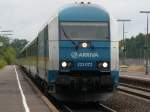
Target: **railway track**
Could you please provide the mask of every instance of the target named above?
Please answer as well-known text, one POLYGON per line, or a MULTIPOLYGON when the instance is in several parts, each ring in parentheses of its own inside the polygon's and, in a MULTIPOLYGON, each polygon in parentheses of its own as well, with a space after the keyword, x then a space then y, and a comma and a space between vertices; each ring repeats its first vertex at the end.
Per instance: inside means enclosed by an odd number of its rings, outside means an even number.
POLYGON ((67 105, 63 105, 63 111, 66 112, 73 112, 73 110, 69 107, 67 105))
POLYGON ((129 84, 124 83, 120 83, 121 86, 125 86, 131 88, 140 90, 148 92, 150 92, 150 89, 146 88, 144 88, 136 86, 129 84))
POLYGON ((117 112, 117 111, 110 108, 100 103, 95 103, 91 104, 81 105, 75 108, 76 107, 72 107, 68 105, 64 105, 64 108, 62 112, 117 112))
POLYGON ((150 100, 150 89, 141 87, 135 85, 123 83, 120 83, 119 88, 118 86, 118 90, 132 95, 142 98, 149 100, 150 100))
POLYGON ((100 108, 103 108, 105 112, 117 112, 117 111, 106 106, 102 104, 98 104, 102 107, 100 108))
POLYGON ((141 77, 136 78, 138 77, 128 76, 120 76, 120 80, 119 78, 120 82, 120 84, 126 84, 138 87, 138 89, 143 88, 150 89, 150 80, 145 78, 139 78, 141 77))

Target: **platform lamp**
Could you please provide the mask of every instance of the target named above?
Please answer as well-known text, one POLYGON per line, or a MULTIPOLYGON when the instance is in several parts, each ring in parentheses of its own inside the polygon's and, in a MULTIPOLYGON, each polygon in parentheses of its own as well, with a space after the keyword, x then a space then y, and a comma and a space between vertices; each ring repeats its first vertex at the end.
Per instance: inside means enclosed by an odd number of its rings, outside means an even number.
POLYGON ((126 62, 125 64, 126 56, 126 51, 125 38, 125 24, 126 22, 130 22, 132 20, 128 19, 119 19, 116 21, 121 22, 122 22, 123 26, 123 63, 125 66, 126 62))
POLYGON ((150 11, 140 11, 140 13, 143 13, 147 15, 147 26, 146 24, 147 28, 147 33, 145 37, 145 43, 144 47, 145 53, 144 52, 145 58, 145 63, 146 61, 145 66, 145 75, 148 75, 148 53, 149 55, 148 50, 148 46, 149 48, 148 43, 149 39, 148 39, 149 25, 149 17, 150 11))

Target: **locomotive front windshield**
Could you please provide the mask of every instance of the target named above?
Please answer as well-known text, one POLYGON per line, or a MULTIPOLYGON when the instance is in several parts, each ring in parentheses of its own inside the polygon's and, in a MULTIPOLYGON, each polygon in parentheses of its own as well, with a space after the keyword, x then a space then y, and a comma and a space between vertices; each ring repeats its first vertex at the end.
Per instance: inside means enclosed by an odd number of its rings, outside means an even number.
POLYGON ((108 40, 109 38, 109 27, 108 23, 104 22, 62 22, 61 24, 60 22, 61 36, 61 40, 108 40))

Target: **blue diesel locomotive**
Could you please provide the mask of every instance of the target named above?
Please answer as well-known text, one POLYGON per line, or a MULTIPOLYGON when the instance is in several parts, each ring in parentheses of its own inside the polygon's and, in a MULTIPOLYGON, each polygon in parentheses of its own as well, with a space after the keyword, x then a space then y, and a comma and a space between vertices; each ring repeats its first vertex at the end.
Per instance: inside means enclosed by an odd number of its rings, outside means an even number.
POLYGON ((97 5, 88 3, 81 3, 77 4, 71 4, 64 7, 54 16, 50 20, 42 29, 34 40, 27 45, 25 47, 21 52, 19 58, 19 63, 30 75, 36 81, 41 85, 46 93, 50 94, 56 98, 62 101, 100 101, 100 100, 108 97, 116 88, 118 84, 119 68, 119 63, 117 34, 115 21, 113 19, 108 13, 108 12, 101 7, 97 5))

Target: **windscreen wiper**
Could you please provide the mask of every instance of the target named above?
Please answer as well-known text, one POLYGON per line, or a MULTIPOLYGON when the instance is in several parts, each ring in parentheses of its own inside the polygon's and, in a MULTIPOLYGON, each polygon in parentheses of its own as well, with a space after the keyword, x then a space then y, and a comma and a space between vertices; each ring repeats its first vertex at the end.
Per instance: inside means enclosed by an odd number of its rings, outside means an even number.
POLYGON ((69 39, 75 47, 77 49, 78 49, 78 45, 68 36, 64 30, 63 26, 61 26, 62 30, 64 34, 65 38, 69 39))

